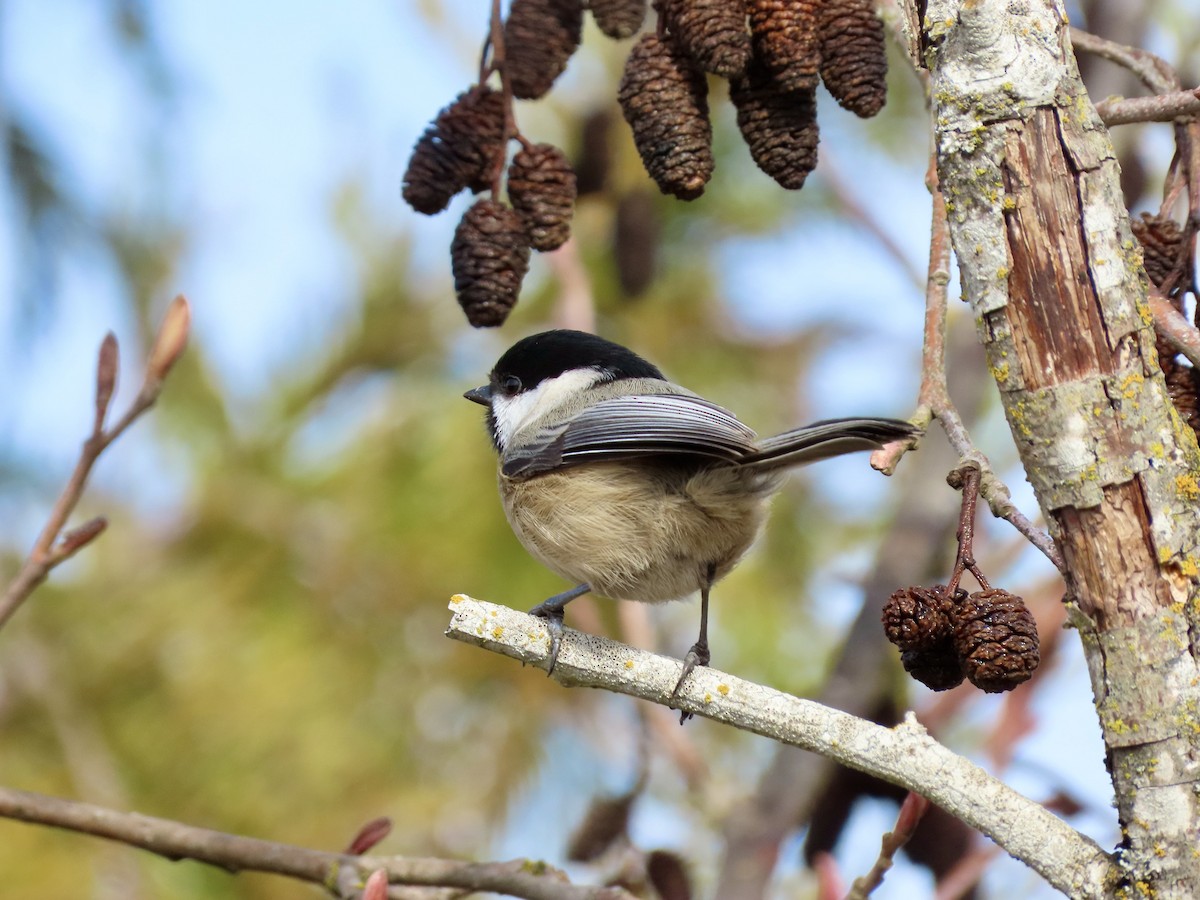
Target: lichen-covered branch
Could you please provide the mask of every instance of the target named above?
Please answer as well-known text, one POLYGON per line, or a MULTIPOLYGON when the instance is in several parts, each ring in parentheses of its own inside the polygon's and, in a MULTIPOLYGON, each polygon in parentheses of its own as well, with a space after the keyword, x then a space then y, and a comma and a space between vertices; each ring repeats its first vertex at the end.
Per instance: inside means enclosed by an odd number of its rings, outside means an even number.
MULTIPOLYGON (((1103 897, 1114 868, 1111 860, 1103 850, 1040 805, 1024 797, 930 737, 911 714, 902 725, 889 729, 812 701, 805 700, 708 668, 699 668, 687 679, 674 704, 676 708, 820 754, 918 793, 995 840, 1013 856, 1029 865, 1057 888, 1075 898, 1103 897)), ((681 662, 567 628, 552 678, 567 686, 602 688, 669 706, 681 669, 681 662)), ((546 665, 550 639, 544 622, 525 613, 458 595, 450 603, 453 615, 446 635, 542 668, 546 665)))

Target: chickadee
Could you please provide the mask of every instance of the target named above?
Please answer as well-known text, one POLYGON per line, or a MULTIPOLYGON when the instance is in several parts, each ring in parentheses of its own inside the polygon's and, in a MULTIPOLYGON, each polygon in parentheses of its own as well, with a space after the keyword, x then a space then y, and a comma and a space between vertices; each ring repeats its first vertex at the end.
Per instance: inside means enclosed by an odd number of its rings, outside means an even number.
POLYGON ((665 379, 658 368, 624 347, 591 334, 556 329, 520 340, 499 358, 486 385, 465 392, 465 398, 487 407, 487 425, 500 460, 499 489, 508 521, 525 548, 545 566, 577 585, 536 605, 530 613, 547 621, 551 639, 549 668, 552 672, 559 651, 566 603, 590 591, 612 599, 662 602, 701 592, 699 638, 687 653, 673 699, 694 667, 710 662, 707 629, 710 587, 732 569, 753 542, 763 522, 768 498, 781 486, 786 468, 850 452, 871 449, 914 435, 917 430, 908 422, 882 418, 852 418, 821 421, 761 440, 728 411, 665 379))

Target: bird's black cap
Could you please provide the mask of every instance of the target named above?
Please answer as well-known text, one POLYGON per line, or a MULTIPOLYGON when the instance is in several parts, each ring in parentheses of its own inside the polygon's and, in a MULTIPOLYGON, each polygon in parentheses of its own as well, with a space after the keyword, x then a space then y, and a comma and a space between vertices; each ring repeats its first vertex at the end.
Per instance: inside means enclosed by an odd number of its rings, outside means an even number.
POLYGON ((592 334, 573 330, 560 329, 539 333, 520 340, 501 356, 492 371, 492 384, 497 383, 508 377, 518 377, 523 390, 532 389, 544 380, 555 377, 573 369, 594 368, 602 372, 612 381, 628 378, 642 378, 665 379, 659 369, 627 348, 592 334))

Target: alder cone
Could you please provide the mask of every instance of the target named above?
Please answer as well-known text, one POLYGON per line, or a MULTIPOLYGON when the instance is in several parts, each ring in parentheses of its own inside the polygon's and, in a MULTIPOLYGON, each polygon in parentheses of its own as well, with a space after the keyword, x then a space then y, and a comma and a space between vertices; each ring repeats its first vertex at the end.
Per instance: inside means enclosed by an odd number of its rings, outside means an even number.
POLYGON ((618 280, 623 296, 628 299, 635 299, 643 295, 653 282, 658 266, 658 259, 661 242, 661 221, 654 194, 648 189, 636 189, 620 196, 613 224, 613 256, 616 264, 618 280))
POLYGON ((756 60, 751 62, 744 76, 730 82, 730 97, 737 110, 737 123, 756 165, 785 189, 799 189, 816 165, 819 136, 816 114, 815 89, 799 91, 784 91, 775 82, 766 68, 756 60))
POLYGON ((645 0, 589 0, 588 5, 593 18, 601 32, 613 39, 623 39, 631 37, 639 30, 645 18, 647 5, 645 0))
POLYGON ((662 0, 661 11, 668 29, 684 50, 702 70, 728 78, 740 75, 745 69, 752 55, 750 36, 746 28, 747 9, 745 0, 662 0))
POLYGON ((507 185, 508 195, 514 209, 524 223, 532 248, 539 251, 557 250, 570 236, 570 224, 576 196, 576 178, 571 166, 562 151, 550 144, 540 143, 524 149, 517 153, 509 167, 507 185))
POLYGON ((441 110, 414 146, 402 183, 402 198, 417 212, 432 216, 444 209, 455 194, 466 188, 478 191, 485 189, 490 181, 490 175, 502 149, 505 111, 502 94, 487 87, 478 85, 459 95, 450 105, 441 110))
POLYGON ((904 668, 909 675, 933 691, 945 691, 957 686, 964 680, 965 672, 952 640, 948 639, 932 647, 905 651, 901 653, 901 661, 904 668))
POLYGON ((780 87, 790 91, 814 89, 819 79, 820 60, 820 45, 818 28, 821 0, 750 0, 750 18, 755 56, 764 64, 780 87))
POLYGON ((864 118, 874 116, 885 105, 887 62, 883 23, 877 15, 872 0, 825 0, 820 6, 819 33, 821 62, 820 75, 827 88, 841 106, 864 118))
POLYGON ((613 161, 610 133, 615 117, 608 106, 592 111, 585 116, 581 125, 578 146, 573 163, 573 168, 576 174, 577 196, 603 191, 607 185, 613 161))
POLYGON ((1036 624, 1022 598, 1001 589, 990 589, 972 594, 956 608, 954 644, 969 680, 983 691, 993 693, 1011 690, 1031 677, 1040 662, 1040 650, 1036 624))
POLYGON ((662 192, 688 201, 699 197, 712 174, 714 163, 711 147, 712 131, 708 115, 706 78, 673 43, 647 33, 631 49, 619 87, 618 100, 625 118, 631 128, 636 146, 645 167, 662 192))
POLYGON ((546 94, 580 44, 582 30, 583 0, 513 0, 504 30, 506 59, 505 66, 513 94, 517 99, 538 99, 546 94))
MULTIPOLYGON (((889 641, 904 651, 926 649, 942 643, 953 635, 953 627, 951 617, 955 601, 946 595, 946 586, 938 585, 932 588, 914 586, 898 590, 892 594, 884 605, 881 617, 885 633, 889 641)), ((959 591, 960 596, 965 597, 965 592, 959 591)))
POLYGON ((1148 277, 1155 286, 1162 286, 1181 264, 1185 250, 1183 232, 1177 223, 1169 218, 1143 212, 1139 218, 1130 218, 1131 230, 1142 246, 1144 253, 1144 266, 1148 277))
POLYGON ((516 302, 521 284, 528 267, 530 249, 524 223, 515 211, 491 199, 485 198, 479 200, 468 209, 456 229, 451 245, 451 262, 457 299, 471 324, 476 327, 495 327, 503 323, 516 302))

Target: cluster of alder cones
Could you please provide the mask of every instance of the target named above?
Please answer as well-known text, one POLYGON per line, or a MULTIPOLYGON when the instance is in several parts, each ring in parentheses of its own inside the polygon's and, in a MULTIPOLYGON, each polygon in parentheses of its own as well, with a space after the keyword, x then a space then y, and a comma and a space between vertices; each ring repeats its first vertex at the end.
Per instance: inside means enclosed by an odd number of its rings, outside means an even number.
POLYGON ((1036 623, 1021 597, 1001 589, 990 588, 969 594, 964 590, 938 585, 931 587, 909 587, 896 591, 885 604, 882 617, 885 634, 900 650, 905 671, 934 691, 949 690, 966 679, 986 693, 1007 692, 1030 678, 1041 660, 1036 623))
MULTIPOLYGON (((662 192, 687 200, 700 196, 713 171, 707 73, 727 78, 740 130, 756 164, 785 188, 799 189, 817 162, 816 86, 821 80, 841 105, 861 116, 872 116, 885 105, 887 68, 883 28, 871 0, 655 0, 658 27, 637 40, 627 60, 617 97, 645 167, 662 192)), ((575 174, 562 151, 549 144, 529 142, 515 127, 511 99, 538 99, 547 93, 580 43, 585 7, 603 33, 617 40, 635 36, 646 17, 646 0, 513 0, 502 28, 494 24, 478 82, 441 110, 415 145, 403 181, 403 199, 418 212, 435 215, 461 190, 491 191, 463 214, 450 249, 457 299, 473 326, 500 326, 514 305, 533 250, 552 251, 567 241, 576 194, 575 174), (510 139, 522 146, 507 167, 507 205, 499 199, 510 139), (493 73, 499 74, 500 90, 486 84, 493 73)))

